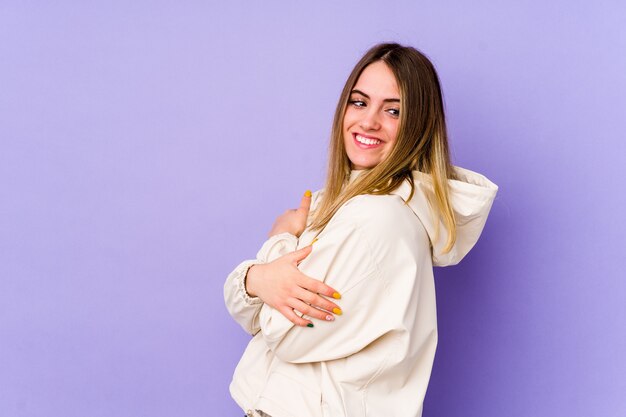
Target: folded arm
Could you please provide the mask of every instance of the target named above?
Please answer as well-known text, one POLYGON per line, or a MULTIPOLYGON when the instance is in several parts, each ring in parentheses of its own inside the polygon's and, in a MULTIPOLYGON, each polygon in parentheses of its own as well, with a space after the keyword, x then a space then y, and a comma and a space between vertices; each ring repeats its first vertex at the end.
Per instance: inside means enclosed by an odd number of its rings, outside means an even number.
POLYGON ((245 285, 246 274, 248 270, 252 265, 270 262, 282 256, 295 250, 298 242, 297 237, 288 233, 283 233, 271 237, 264 243, 254 259, 242 261, 229 275, 224 285, 224 297, 226 306, 230 314, 241 327, 247 332, 252 335, 256 334, 260 329, 259 324, 259 313, 263 304, 262 300, 257 297, 252 297, 247 293, 245 285))
POLYGON ((297 363, 326 361, 342 358, 354 354, 388 333, 405 329, 407 325, 405 313, 415 298, 411 296, 416 275, 416 244, 413 231, 399 221, 393 208, 385 213, 374 213, 366 206, 360 205, 337 214, 315 244, 314 250, 300 265, 300 270, 310 276, 319 278, 342 294, 341 303, 343 314, 333 322, 316 322, 314 328, 294 326, 277 311, 266 305, 261 308, 260 321, 262 334, 267 344, 282 361, 297 363))

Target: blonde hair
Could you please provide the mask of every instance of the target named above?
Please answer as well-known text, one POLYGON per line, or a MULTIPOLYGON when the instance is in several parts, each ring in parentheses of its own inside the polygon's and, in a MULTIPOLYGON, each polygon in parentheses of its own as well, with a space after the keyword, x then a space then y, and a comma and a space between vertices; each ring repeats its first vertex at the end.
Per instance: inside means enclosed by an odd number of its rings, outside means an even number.
POLYGON ((330 141, 327 175, 322 201, 315 211, 310 229, 321 232, 339 208, 349 199, 362 194, 384 195, 391 193, 407 179, 412 187, 407 203, 412 199, 415 189, 412 170, 417 170, 431 175, 435 201, 430 201, 448 231, 444 252, 449 252, 456 241, 456 226, 454 213, 451 206, 447 179, 455 177, 450 160, 442 94, 438 77, 433 65, 426 56, 414 48, 392 43, 377 44, 369 50, 354 67, 345 84, 335 112, 330 141), (388 156, 376 166, 363 172, 355 182, 347 184, 352 167, 346 152, 343 135, 343 121, 348 101, 352 90, 363 70, 369 65, 379 61, 384 62, 394 74, 400 91, 400 123, 395 145, 388 156))

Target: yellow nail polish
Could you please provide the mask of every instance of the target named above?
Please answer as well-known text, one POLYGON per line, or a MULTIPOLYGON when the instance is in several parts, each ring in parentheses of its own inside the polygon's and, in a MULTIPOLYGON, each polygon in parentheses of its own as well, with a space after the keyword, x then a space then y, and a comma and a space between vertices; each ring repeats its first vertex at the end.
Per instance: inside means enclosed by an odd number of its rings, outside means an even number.
POLYGON ((335 292, 332 294, 333 298, 337 299, 341 299, 341 295, 337 292, 335 292))
POLYGON ((304 196, 309 197, 313 196, 312 195, 312 192, 310 190, 306 190, 304 194, 304 196))
POLYGON ((338 308, 333 308, 333 313, 338 314, 336 315, 340 315, 342 314, 342 310, 338 308))

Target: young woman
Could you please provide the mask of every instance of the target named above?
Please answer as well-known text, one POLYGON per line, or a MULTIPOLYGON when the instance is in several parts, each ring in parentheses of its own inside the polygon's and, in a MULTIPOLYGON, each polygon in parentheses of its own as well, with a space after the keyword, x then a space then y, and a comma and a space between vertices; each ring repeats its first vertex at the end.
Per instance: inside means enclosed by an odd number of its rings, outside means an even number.
POLYGON ((226 305, 231 315, 253 337, 236 369, 230 391, 236 402, 251 416, 293 417, 390 416, 420 416, 437 344, 436 308, 433 266, 456 265, 475 244, 483 228, 498 187, 483 176, 450 164, 442 96, 437 75, 431 62, 416 49, 395 44, 379 44, 369 50, 352 71, 341 94, 334 119, 325 189, 311 195, 307 191, 298 210, 289 210, 278 218, 255 260, 243 261, 228 277, 224 288, 226 305))

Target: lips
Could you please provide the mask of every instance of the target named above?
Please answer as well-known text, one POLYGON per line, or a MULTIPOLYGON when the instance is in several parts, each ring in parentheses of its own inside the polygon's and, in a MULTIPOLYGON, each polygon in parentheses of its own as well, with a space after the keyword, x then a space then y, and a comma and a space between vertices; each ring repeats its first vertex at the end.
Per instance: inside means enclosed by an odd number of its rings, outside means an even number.
POLYGON ((369 149, 377 147, 381 145, 383 141, 375 137, 368 136, 358 133, 352 133, 353 139, 355 144, 360 148, 365 149, 369 149))

